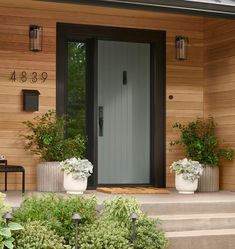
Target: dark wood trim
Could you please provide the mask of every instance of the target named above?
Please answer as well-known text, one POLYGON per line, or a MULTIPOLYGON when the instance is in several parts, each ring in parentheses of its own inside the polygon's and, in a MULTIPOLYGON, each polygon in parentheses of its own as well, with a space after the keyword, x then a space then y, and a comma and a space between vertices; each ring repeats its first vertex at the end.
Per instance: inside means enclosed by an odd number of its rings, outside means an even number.
POLYGON ((57 23, 57 79, 57 113, 61 115, 66 111, 64 107, 66 103, 66 80, 65 76, 67 72, 64 63, 66 57, 65 44, 68 40, 73 40, 86 41, 89 47, 88 58, 88 65, 92 73, 87 76, 89 100, 88 107, 88 137, 89 141, 88 148, 88 159, 92 161, 94 165, 94 173, 89 182, 89 187, 94 189, 97 185, 97 172, 98 168, 97 147, 97 102, 97 40, 104 40, 122 41, 133 42, 151 43, 151 84, 150 111, 151 111, 150 130, 150 184, 157 187, 165 187, 166 178, 165 165, 165 153, 166 148, 165 143, 165 113, 166 77, 166 35, 165 31, 159 31, 113 27, 87 25, 67 24, 57 23))
MULTIPOLYGON (((94 39, 89 39, 86 41, 87 55, 87 65, 88 70, 86 70, 86 80, 87 84, 86 89, 86 101, 87 110, 86 114, 87 114, 86 120, 87 136, 88 140, 87 149, 87 157, 95 166, 97 161, 97 146, 92 146, 97 143, 97 121, 96 116, 97 108, 95 108, 97 105, 97 71, 96 73, 97 65, 96 57, 97 51, 97 41, 94 39)), ((97 167, 94 167, 93 173, 88 179, 88 186, 92 186, 92 187, 97 185, 97 178, 98 176, 97 167)))

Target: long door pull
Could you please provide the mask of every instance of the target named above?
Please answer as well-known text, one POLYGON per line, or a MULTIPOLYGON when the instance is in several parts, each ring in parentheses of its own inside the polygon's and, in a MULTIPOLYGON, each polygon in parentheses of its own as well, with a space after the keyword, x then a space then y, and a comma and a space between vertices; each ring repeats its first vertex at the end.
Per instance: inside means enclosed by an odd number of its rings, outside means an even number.
POLYGON ((103 106, 99 106, 99 136, 103 136, 103 126, 104 122, 103 111, 103 106))

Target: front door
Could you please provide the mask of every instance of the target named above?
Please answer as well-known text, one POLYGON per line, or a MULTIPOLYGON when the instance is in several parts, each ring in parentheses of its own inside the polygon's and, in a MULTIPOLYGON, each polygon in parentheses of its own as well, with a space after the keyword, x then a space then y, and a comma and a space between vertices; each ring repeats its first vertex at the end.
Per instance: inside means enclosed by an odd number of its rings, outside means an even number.
POLYGON ((98 184, 150 184, 150 44, 146 43, 121 42, 113 41, 100 41, 98 43, 98 123, 98 184))
POLYGON ((166 33, 162 31, 119 28, 87 25, 67 24, 57 23, 57 44, 56 49, 57 53, 56 82, 56 107, 58 115, 66 114, 75 120, 68 129, 67 136, 73 136, 80 132, 87 137, 87 152, 86 157, 94 164, 94 171, 89 180, 89 188, 95 188, 99 185, 110 184, 148 184, 160 187, 165 187, 165 98, 166 94, 165 83, 165 74, 166 68, 165 57, 166 33))

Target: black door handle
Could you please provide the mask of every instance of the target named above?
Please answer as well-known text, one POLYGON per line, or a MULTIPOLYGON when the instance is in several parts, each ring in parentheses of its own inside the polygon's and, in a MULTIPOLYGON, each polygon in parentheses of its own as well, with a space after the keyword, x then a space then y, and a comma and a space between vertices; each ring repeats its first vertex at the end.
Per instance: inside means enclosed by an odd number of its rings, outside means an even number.
POLYGON ((103 113, 103 106, 99 106, 99 136, 103 136, 103 126, 104 122, 103 113))

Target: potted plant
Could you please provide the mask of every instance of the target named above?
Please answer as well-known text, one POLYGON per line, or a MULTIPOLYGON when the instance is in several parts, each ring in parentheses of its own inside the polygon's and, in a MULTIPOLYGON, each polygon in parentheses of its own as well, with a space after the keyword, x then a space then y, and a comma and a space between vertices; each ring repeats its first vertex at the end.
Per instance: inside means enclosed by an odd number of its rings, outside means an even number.
POLYGON ((190 159, 185 158, 182 160, 180 160, 176 162, 173 162, 170 167, 170 173, 174 172, 175 174, 175 181, 176 189, 180 192, 178 193, 187 194, 192 194, 197 190, 198 184, 198 180, 202 174, 203 170, 203 168, 201 164, 197 161, 190 160, 190 159))
POLYGON ((87 187, 87 179, 91 174, 93 169, 93 165, 86 159, 82 159, 74 157, 72 158, 71 158, 61 162, 60 165, 61 170, 64 172, 64 189, 70 194, 83 194, 87 187))
POLYGON ((64 130, 67 123, 66 119, 63 117, 57 117, 55 110, 50 110, 44 114, 40 116, 36 116, 32 121, 27 121, 23 122, 27 128, 30 133, 22 136, 26 139, 26 144, 25 149, 28 150, 41 157, 41 162, 37 166, 37 190, 39 191, 58 192, 63 191, 63 174, 59 168, 59 163, 64 160, 71 157, 84 157, 85 153, 85 139, 79 134, 73 138, 64 139, 64 130))
POLYGON ((185 149, 185 153, 186 157, 197 161, 203 165, 204 170, 202 175, 199 180, 199 184, 198 191, 206 191, 204 192, 213 191, 219 191, 219 170, 218 166, 222 158, 229 160, 232 160, 233 156, 233 149, 222 148, 220 147, 219 140, 215 133, 216 124, 215 123, 213 117, 209 117, 207 120, 197 118, 195 121, 189 122, 186 126, 179 123, 174 123, 173 128, 179 129, 180 133, 180 138, 177 140, 171 141, 170 145, 183 145, 185 149))

